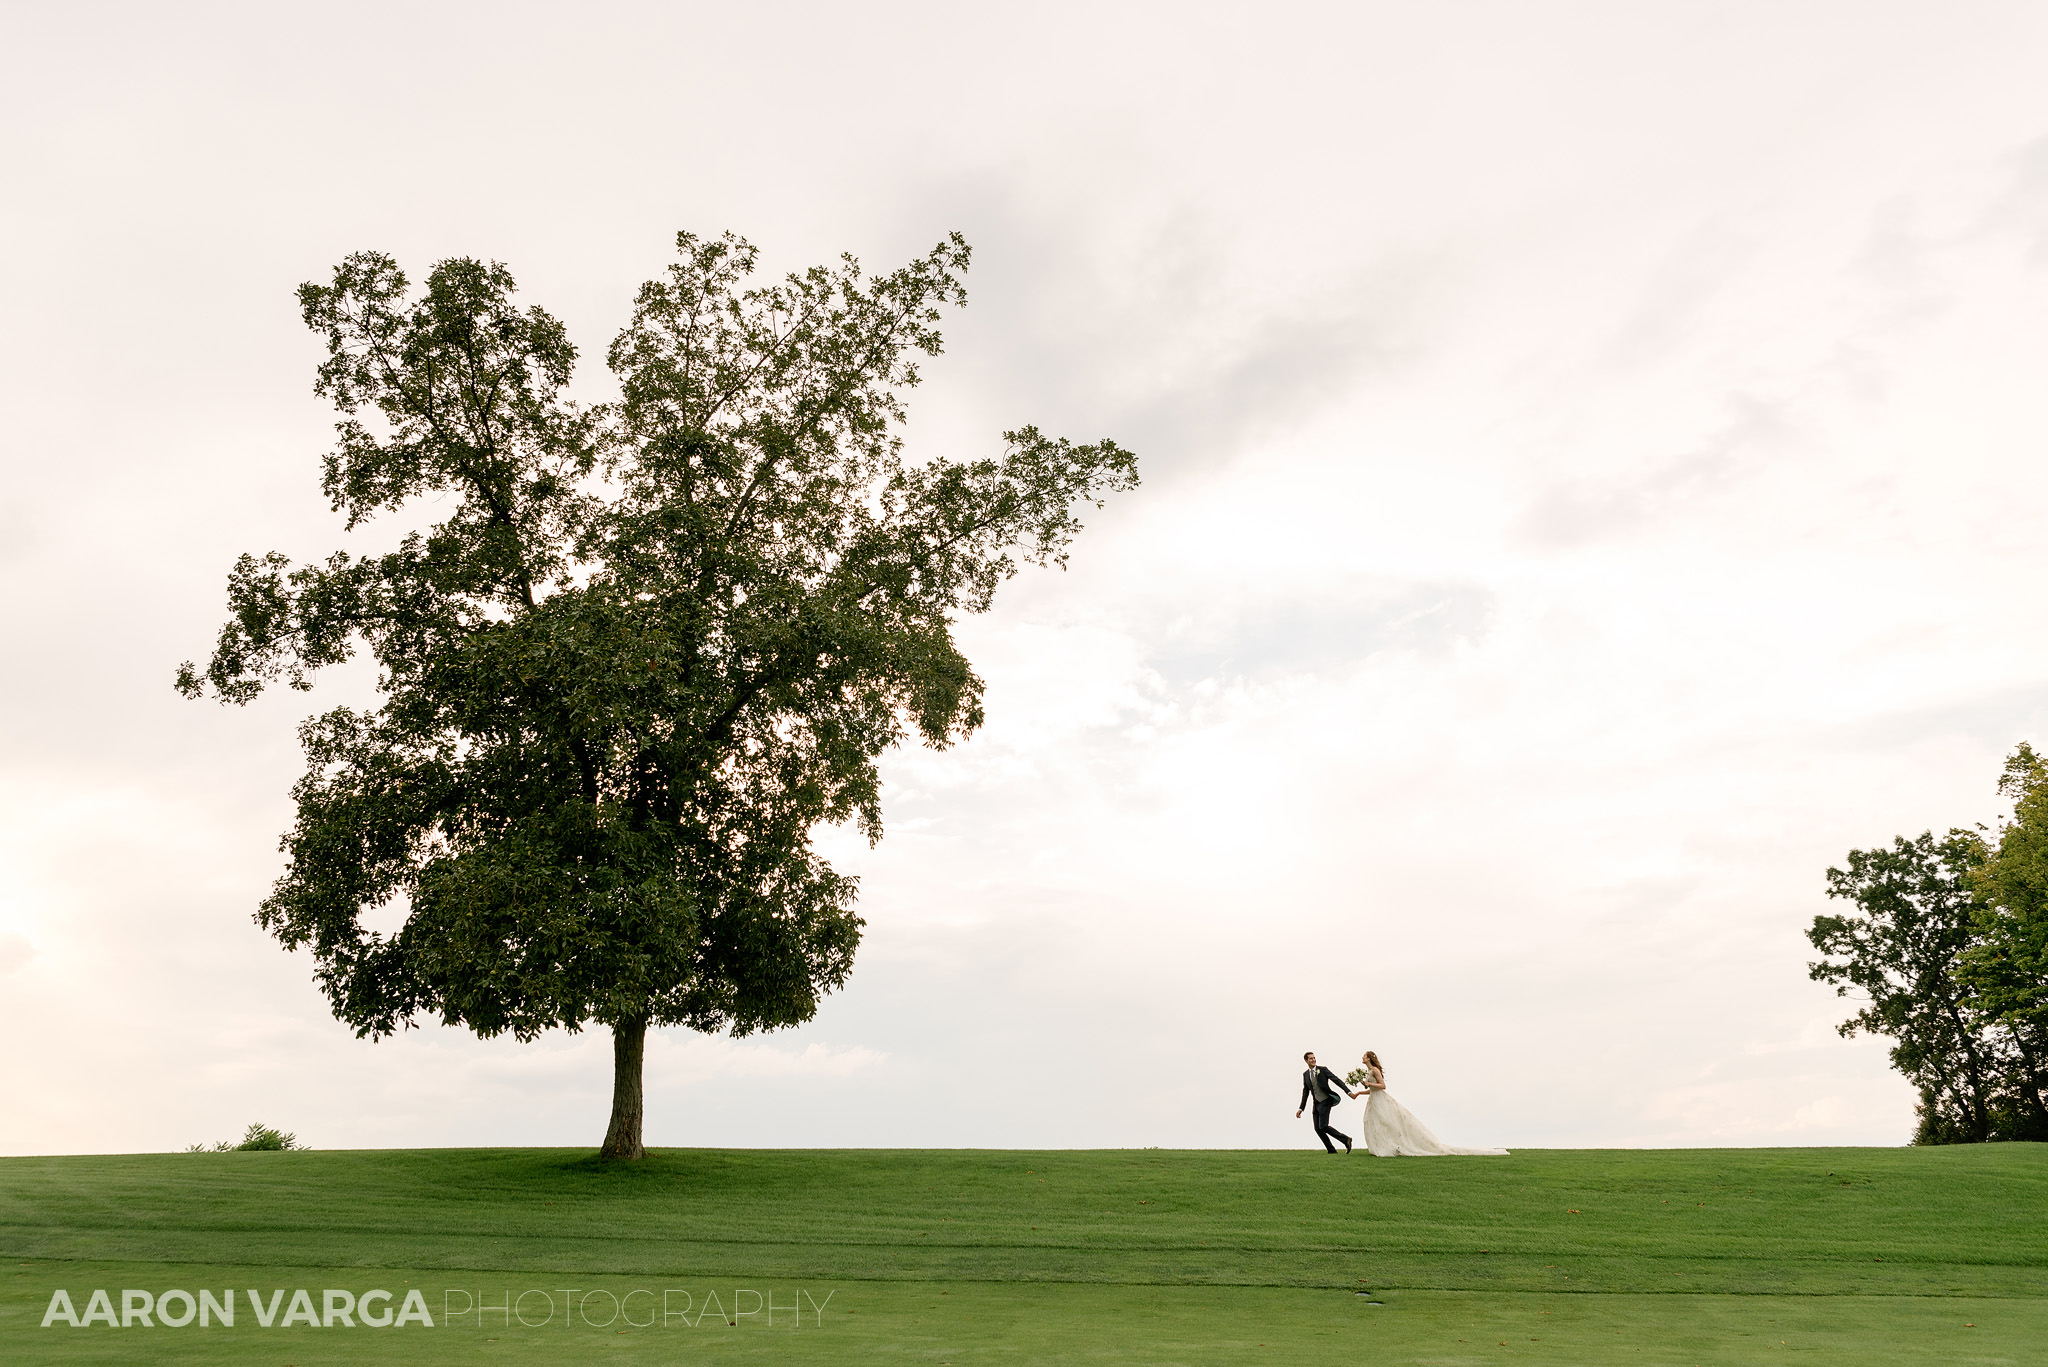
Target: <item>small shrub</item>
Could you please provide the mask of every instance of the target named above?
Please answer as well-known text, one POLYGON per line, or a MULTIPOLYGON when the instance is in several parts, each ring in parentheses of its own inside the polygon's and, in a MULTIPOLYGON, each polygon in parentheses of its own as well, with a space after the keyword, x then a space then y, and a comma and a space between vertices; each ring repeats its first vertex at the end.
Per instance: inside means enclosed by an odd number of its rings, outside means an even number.
POLYGON ((294 1134, 282 1132, 274 1128, 252 1123, 248 1128, 241 1142, 235 1146, 238 1151, 278 1151, 303 1149, 294 1134))
POLYGON ((245 1151, 307 1151, 307 1146, 297 1141, 296 1136, 258 1123, 251 1123, 240 1143, 224 1140, 211 1145, 193 1144, 184 1151, 190 1153, 245 1151))

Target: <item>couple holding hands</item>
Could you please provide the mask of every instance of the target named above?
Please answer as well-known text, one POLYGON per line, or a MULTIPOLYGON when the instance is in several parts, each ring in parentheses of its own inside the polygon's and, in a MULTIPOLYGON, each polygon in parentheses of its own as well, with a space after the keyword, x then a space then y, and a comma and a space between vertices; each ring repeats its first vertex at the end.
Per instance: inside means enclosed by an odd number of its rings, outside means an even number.
POLYGON ((1362 1139, 1374 1157, 1417 1156, 1502 1156, 1509 1151, 1496 1148, 1464 1148, 1446 1145, 1387 1092, 1384 1070, 1376 1053, 1366 1050, 1360 1068, 1341 1081, 1329 1068, 1319 1065, 1312 1051, 1302 1055, 1307 1066, 1302 1078, 1302 1094, 1295 1118, 1312 1105, 1315 1132, 1330 1155, 1338 1152, 1332 1140, 1341 1141, 1348 1156, 1353 1146, 1352 1138, 1330 1127, 1330 1110, 1340 1102, 1339 1093, 1356 1100, 1359 1094, 1345 1084, 1358 1087, 1367 1097, 1362 1139))

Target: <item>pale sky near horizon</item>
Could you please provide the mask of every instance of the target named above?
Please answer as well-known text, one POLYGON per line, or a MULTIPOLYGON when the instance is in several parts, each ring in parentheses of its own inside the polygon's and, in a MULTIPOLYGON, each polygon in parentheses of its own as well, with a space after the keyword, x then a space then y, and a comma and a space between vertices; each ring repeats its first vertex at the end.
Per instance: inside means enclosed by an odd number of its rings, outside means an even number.
POLYGON ((579 393, 604 397, 603 348, 682 230, 745 233, 775 272, 850 253, 886 270, 958 228, 975 246, 969 302, 910 404, 913 451, 982 455, 1019 423, 1135 449, 1146 484, 1090 519, 1067 572, 1026 571, 959 634, 989 683, 987 727, 967 745, 889 760, 882 846, 828 832, 833 859, 862 876, 867 935, 850 985, 803 1028, 740 1041, 663 1032, 648 1055, 650 1145, 1307 1146, 1293 1112, 1303 1049, 1344 1067, 1377 1048, 1397 1094, 1451 1143, 1573 1147, 1903 1143, 1914 1100, 1875 1042, 1834 1035, 1849 1007, 1805 975, 1826 867, 1857 845, 1995 818, 2001 758, 2048 721, 2048 644, 2030 625, 2048 561, 2048 9, 2033 4, 1711 3, 1200 5, 468 5, 16 7, 0 65, 2 481, 0 485, 0 1090, 0 1153, 164 1150, 274 1123, 320 1148, 598 1142, 609 1102, 605 1035, 486 1041, 432 1027, 377 1044, 355 1039, 249 916, 279 869, 300 716, 366 692, 362 669, 237 710, 177 698, 172 670, 209 649, 237 553, 377 547, 389 527, 344 534, 316 488, 333 415, 310 392, 319 352, 290 295, 351 250, 502 259, 583 347, 579 393))

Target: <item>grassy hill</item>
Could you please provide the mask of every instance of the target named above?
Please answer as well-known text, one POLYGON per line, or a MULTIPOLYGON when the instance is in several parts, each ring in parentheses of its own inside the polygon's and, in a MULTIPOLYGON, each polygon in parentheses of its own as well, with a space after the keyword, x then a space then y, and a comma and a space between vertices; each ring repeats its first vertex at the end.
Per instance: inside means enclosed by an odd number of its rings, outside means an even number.
POLYGON ((0 1360, 15 1362, 574 1362, 1245 1363, 1308 1353, 1366 1363, 1555 1362, 2039 1362, 2048 1338, 2048 1145, 2000 1145, 1921 1150, 1530 1151, 1499 1159, 1376 1160, 1299 1151, 666 1151, 633 1168, 599 1166, 582 1153, 536 1150, 209 1154, 0 1159, 0 1360), (92 1290, 241 1289, 422 1291, 436 1328, 256 1327, 244 1300, 235 1327, 38 1327, 57 1287, 84 1312, 92 1290), (457 1316, 477 1299, 526 1311, 457 1316), (594 1325, 634 1290, 623 1318, 594 1325))

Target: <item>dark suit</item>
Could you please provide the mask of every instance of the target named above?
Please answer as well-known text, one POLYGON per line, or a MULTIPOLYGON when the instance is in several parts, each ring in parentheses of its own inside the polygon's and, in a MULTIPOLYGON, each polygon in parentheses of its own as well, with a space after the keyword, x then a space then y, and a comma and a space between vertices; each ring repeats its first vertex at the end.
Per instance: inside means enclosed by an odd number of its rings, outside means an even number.
POLYGON ((1316 1135, 1324 1144, 1327 1151, 1336 1152, 1332 1138, 1343 1142, 1347 1151, 1352 1147, 1350 1137, 1331 1128, 1329 1124, 1330 1110, 1337 1104, 1344 1089, 1342 1081, 1326 1067, 1320 1065, 1303 1073, 1302 1097, 1297 1110, 1306 1109, 1313 1100, 1313 1122, 1316 1135))

